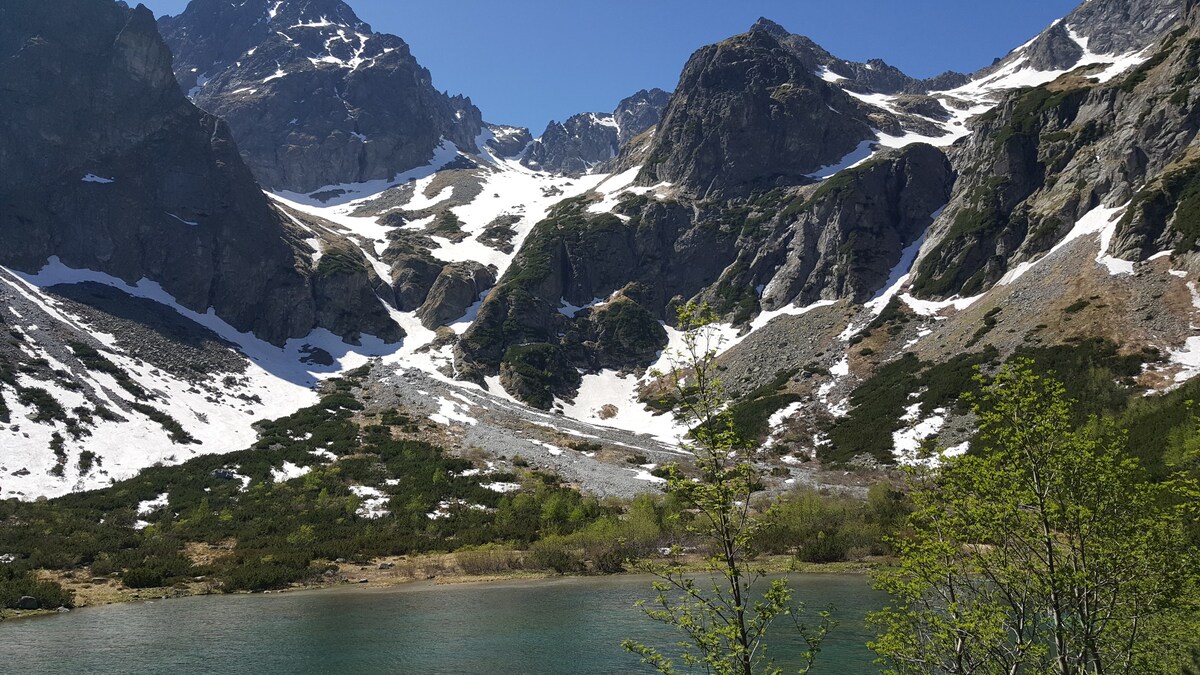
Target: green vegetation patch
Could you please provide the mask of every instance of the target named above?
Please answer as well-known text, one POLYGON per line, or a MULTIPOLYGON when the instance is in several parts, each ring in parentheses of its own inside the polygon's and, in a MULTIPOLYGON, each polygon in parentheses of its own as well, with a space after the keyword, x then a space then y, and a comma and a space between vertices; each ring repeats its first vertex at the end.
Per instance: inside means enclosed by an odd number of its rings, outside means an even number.
MULTIPOLYGON (((832 444, 824 449, 822 458, 834 464, 843 463, 865 453, 884 463, 891 463, 892 434, 901 429, 906 407, 919 402, 921 413, 927 415, 937 408, 947 408, 957 413, 967 412, 967 399, 978 392, 979 386, 975 378, 979 368, 989 369, 999 364, 999 352, 989 345, 981 352, 963 354, 940 364, 925 363, 910 353, 883 365, 851 394, 852 411, 829 429, 832 444)), ((1080 425, 1090 417, 1119 415, 1135 401, 1143 398, 1134 378, 1141 373, 1145 363, 1160 360, 1160 355, 1153 350, 1123 355, 1116 344, 1101 338, 1090 338, 1047 347, 1025 345, 1015 351, 1012 357, 1032 359, 1039 373, 1049 374, 1064 383, 1069 397, 1079 402, 1075 409, 1080 425)), ((1131 432, 1131 442, 1148 465, 1162 464, 1162 444, 1155 452, 1146 441, 1140 440, 1131 432)), ((1177 419, 1181 413, 1177 404, 1171 404, 1168 418, 1177 419)), ((1160 414, 1144 407, 1147 418, 1160 414)), ((1154 439, 1161 440, 1166 437, 1159 433, 1154 439)))
POLYGON ((317 561, 338 559, 363 560, 374 557, 451 550, 496 542, 520 548, 549 535, 569 536, 619 511, 559 485, 557 478, 494 473, 485 477, 461 475, 472 463, 445 454, 442 449, 424 442, 395 438, 392 425, 359 426, 352 418, 361 408, 346 382, 339 382, 318 404, 260 426, 261 438, 252 449, 225 455, 200 457, 177 466, 152 468, 107 488, 40 502, 0 501, 0 550, 18 556, 16 567, 0 565, 0 601, 7 602, 12 593, 31 594, 27 576, 7 578, 9 568, 70 570, 89 565, 93 575, 117 574, 130 587, 164 586, 203 575, 227 590, 263 590, 320 577, 325 568, 317 561), (350 487, 362 485, 381 491, 387 513, 375 518, 362 515, 363 500, 350 487), (277 483, 270 474, 286 461, 310 469, 303 477, 277 483), (200 564, 185 555, 186 544, 207 544, 214 553, 211 562, 200 564), (520 492, 503 494, 484 488, 481 483, 520 480, 527 486, 520 492), (148 515, 137 513, 138 504, 167 493, 168 506, 148 515), (428 515, 448 501, 446 515, 432 520, 428 515), (150 521, 145 529, 132 528, 138 518, 150 521), (339 459, 332 461, 313 452, 331 453, 339 459), (251 480, 244 488, 241 476, 251 480))
POLYGON ((0 564, 0 608, 17 609, 20 599, 27 596, 35 599, 39 609, 51 609, 61 607, 74 608, 74 594, 64 589, 57 583, 38 580, 35 574, 22 566, 11 564, 0 564))
POLYGON ((511 346, 506 351, 501 363, 502 372, 507 370, 514 389, 522 400, 538 408, 549 409, 553 403, 555 395, 577 387, 581 379, 579 373, 569 362, 559 346, 546 343, 532 343, 511 346))
POLYGON ((358 274, 366 270, 366 261, 358 252, 343 246, 331 246, 325 249, 318 262, 316 272, 317 276, 326 277, 358 274))
POLYGON ((962 354, 942 364, 923 363, 911 352, 880 367, 874 376, 855 389, 850 398, 852 408, 848 415, 834 424, 829 431, 832 443, 823 449, 821 458, 834 464, 843 464, 860 455, 868 455, 883 463, 892 463, 893 433, 901 429, 906 407, 919 401, 921 413, 929 414, 938 407, 966 407, 961 398, 964 393, 979 390, 974 378, 978 366, 996 362, 999 353, 990 346, 981 352, 962 354))
MULTIPOLYGON (((994 143, 997 148, 1002 147, 1015 137, 1037 137, 1044 125, 1044 118, 1052 114, 1058 114, 1060 120, 1065 119, 1068 113, 1066 108, 1076 108, 1090 87, 1080 87, 1056 90, 1046 86, 1039 86, 1024 91, 1017 100, 1007 121, 997 132, 994 138, 994 143)), ((1069 114, 1073 115, 1073 109, 1069 114)))
POLYGON ((793 403, 801 401, 803 397, 797 394, 784 391, 788 381, 798 373, 800 369, 780 370, 771 381, 742 397, 729 408, 729 417, 738 436, 749 442, 759 441, 766 437, 769 432, 769 418, 775 413, 793 403))
POLYGON ((602 307, 591 316, 598 334, 597 341, 598 347, 602 350, 613 353, 643 359, 651 358, 668 343, 668 335, 658 320, 639 304, 627 298, 622 297, 602 307))

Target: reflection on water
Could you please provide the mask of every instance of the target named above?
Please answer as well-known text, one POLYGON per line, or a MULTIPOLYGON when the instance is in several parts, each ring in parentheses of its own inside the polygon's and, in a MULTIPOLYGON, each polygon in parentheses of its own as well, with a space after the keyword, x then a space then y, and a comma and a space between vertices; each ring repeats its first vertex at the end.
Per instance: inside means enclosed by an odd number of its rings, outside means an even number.
MULTIPOLYGON (((441 586, 419 584, 387 589, 352 588, 283 594, 215 596, 81 609, 66 615, 0 623, 0 670, 46 673, 177 673, 188 672, 329 673, 626 673, 643 671, 636 657, 623 652, 619 642, 628 637, 670 648, 677 634, 643 616, 632 602, 651 596, 648 577, 623 576, 441 586)), ((796 597, 807 601, 812 611, 832 602, 840 625, 826 642, 817 673, 853 675, 874 672, 861 617, 883 603, 864 577, 841 575, 793 575, 796 597)), ((796 643, 778 642, 772 652, 780 659, 799 650, 796 643)))

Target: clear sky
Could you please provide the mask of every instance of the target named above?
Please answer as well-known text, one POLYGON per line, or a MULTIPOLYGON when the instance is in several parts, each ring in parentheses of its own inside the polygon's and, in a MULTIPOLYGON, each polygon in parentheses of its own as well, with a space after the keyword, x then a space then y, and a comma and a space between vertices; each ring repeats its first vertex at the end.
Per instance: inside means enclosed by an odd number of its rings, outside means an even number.
MULTIPOLYGON (((592 1, 566 0, 347 0, 359 16, 378 32, 394 33, 407 41, 419 62, 431 71, 435 87, 470 96, 489 122, 529 126, 537 136, 548 121, 584 111, 611 111, 619 100, 641 88, 658 87, 672 91, 684 63, 694 50, 746 30, 760 15, 770 18, 794 33, 805 34, 839 57, 857 61, 878 57, 919 78, 949 70, 972 72, 1031 38, 1053 20, 1067 14, 1080 0, 1011 0, 984 3, 974 0, 596 0, 592 1)), ((141 0, 157 14, 179 14, 188 0, 141 0)))

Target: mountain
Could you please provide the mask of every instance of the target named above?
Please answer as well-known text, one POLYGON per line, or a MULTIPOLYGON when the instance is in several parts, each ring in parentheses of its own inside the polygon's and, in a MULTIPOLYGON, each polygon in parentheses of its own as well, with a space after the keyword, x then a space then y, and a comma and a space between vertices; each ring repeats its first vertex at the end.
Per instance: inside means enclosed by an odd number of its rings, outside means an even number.
MULTIPOLYGON (((373 176, 312 159, 328 177, 263 197, 238 155, 237 131, 189 105, 173 78, 144 11, 80 6, 81 26, 24 3, 0 16, 4 68, 0 123, 15 142, 0 146, 7 248, 0 255, 0 316, 9 332, 0 351, 0 433, 20 451, 0 461, 0 488, 22 498, 93 486, 152 464, 251 445, 255 419, 312 404, 318 380, 354 367, 372 410, 402 410, 418 439, 496 460, 519 455, 600 493, 630 495, 647 487, 637 452, 658 462, 679 453, 669 386, 656 377, 681 339, 674 313, 686 301, 706 302, 717 315, 718 366, 742 432, 764 443, 759 458, 768 487, 870 481, 879 467, 922 460, 923 447, 968 448, 974 422, 962 397, 974 372, 1019 357, 1060 374, 1087 411, 1135 420, 1129 451, 1161 472, 1166 435, 1186 419, 1184 401, 1200 395, 1196 255, 1198 9, 1176 0, 1089 1, 985 70, 919 80, 880 61, 848 62, 768 20, 692 55, 673 93, 639 92, 609 113, 586 113, 552 126, 535 141, 526 129, 487 124, 422 84, 412 91, 412 119, 390 119, 380 134, 421 134, 421 151, 373 176), (136 436, 149 452, 125 452, 118 440, 136 436), (73 78, 40 78, 45 63, 73 78)), ((287 110, 312 92, 272 93, 286 82, 328 82, 333 120, 345 122, 347 85, 402 50, 373 55, 376 37, 341 3, 196 3, 188 11, 227 18, 225 38, 194 39, 170 19, 159 25, 209 56, 176 58, 176 73, 210 76, 202 90, 264 106, 266 144, 316 153, 324 139, 294 136, 287 110), (315 36, 302 59, 282 59, 308 30, 315 36)), ((363 93, 392 91, 384 80, 361 83, 363 93)))
POLYGON ((0 6, 0 152, 0 318, 6 332, 0 351, 1 487, 8 496, 33 497, 101 484, 162 461, 179 461, 195 453, 233 450, 254 438, 252 423, 309 401, 313 374, 339 366, 351 343, 385 351, 405 335, 374 290, 381 282, 360 251, 337 233, 319 231, 275 206, 259 189, 224 122, 194 107, 181 92, 171 70, 171 55, 146 7, 132 9, 104 0, 68 0, 54 5, 20 0, 0 6))
POLYGON ((1076 66, 1090 54, 1135 54, 1151 46, 1172 28, 1186 13, 1186 0, 1091 0, 1083 3, 1061 20, 1055 22, 1032 40, 1016 49, 979 74, 983 75, 1019 62, 1041 71, 1068 70, 1076 66))
POLYGON ((751 27, 751 32, 760 31, 771 35, 805 64, 809 71, 820 73, 824 79, 839 82, 840 86, 860 93, 901 94, 924 94, 932 91, 949 89, 967 83, 970 77, 961 73, 949 71, 928 79, 918 79, 910 77, 881 59, 873 59, 860 63, 838 58, 807 37, 790 33, 780 25, 766 18, 761 18, 751 27))
POLYGON ((574 115, 563 122, 551 121, 538 139, 529 146, 522 158, 522 163, 531 169, 567 174, 582 174, 615 157, 625 143, 657 125, 670 98, 670 93, 657 89, 642 90, 622 100, 612 113, 583 113, 574 115))
POLYGON ((132 284, 144 279, 158 284, 181 305, 202 313, 210 309, 232 326, 278 344, 322 327, 354 340, 361 331, 396 340, 402 335, 371 290, 371 272, 363 266, 328 275, 313 266, 306 234, 267 200, 240 159, 227 125, 195 108, 179 91, 171 71, 171 57, 147 9, 127 10, 99 0, 70 0, 67 21, 44 6, 23 0, 5 5, 0 51, 5 61, 0 83, 8 94, 0 104, 0 130, 6 139, 0 154, 0 231, 6 243, 0 254, 0 264, 35 273, 53 256, 69 267, 102 272, 132 284))
POLYGON ((261 183, 271 189, 307 193, 323 186, 386 179, 427 163, 443 140, 473 152, 484 126, 480 111, 465 98, 436 91, 430 73, 418 64, 401 38, 375 33, 341 0, 249 0, 237 3, 220 0, 193 0, 179 17, 162 17, 158 26, 175 56, 174 67, 181 86, 199 107, 226 120, 248 166, 261 183))
POLYGON ((865 108, 843 90, 824 81, 815 71, 781 44, 774 35, 757 24, 750 32, 702 49, 690 58, 653 139, 641 178, 646 185, 666 180, 699 195, 752 186, 770 186, 778 180, 795 180, 837 162, 873 135, 865 108))
MULTIPOLYGON (((1097 207, 1116 208, 1182 156, 1192 142, 1187 62, 1170 79, 1128 69, 1182 50, 1182 32, 1141 54, 1088 52, 1068 63, 1082 71, 1042 70, 1022 57, 917 97, 893 83, 894 94, 862 93, 867 84, 825 72, 826 63, 797 54, 806 41, 762 20, 747 33, 698 51, 690 60, 645 153, 624 152, 617 165, 637 176, 628 187, 614 178, 577 202, 562 204, 535 229, 456 347, 458 375, 482 382, 497 375, 510 393, 541 406, 592 395, 591 380, 608 370, 635 371, 649 366, 668 339, 654 327, 672 321, 673 308, 685 300, 706 301, 739 331, 726 357, 731 390, 745 394, 786 370, 763 364, 764 353, 797 370, 830 372, 802 381, 815 416, 843 413, 853 383, 869 383, 875 368, 911 349, 935 364, 991 347, 1006 356, 1029 345, 983 338, 1004 314, 982 294, 1011 272, 1027 269, 1096 227, 1097 207), (893 336, 852 359, 853 346, 883 320, 899 314, 893 336), (994 310, 978 333, 949 339, 942 331, 982 321, 982 312, 994 310), (768 337, 810 347, 782 360, 768 337), (954 308, 987 307, 953 319, 954 308), (1181 107, 1159 110, 1164 99, 1181 107), (824 392, 806 388, 824 380, 824 392)), ((1141 261, 1163 256, 1165 250, 1190 251, 1191 241, 1167 225, 1191 175, 1181 172, 1140 203, 1140 220, 1127 214, 1103 247, 1136 246, 1141 261)), ((1118 342, 1120 349, 1171 351, 1183 344, 1189 304, 1169 321, 1158 317, 1165 343, 1118 342)), ((1046 289, 1023 290, 1026 303, 1048 313, 1061 311, 1046 289)), ((1005 330, 1023 336, 1036 328, 1021 311, 1005 330)), ((1148 327, 1128 318, 1124 323, 1141 335, 1148 327)), ((1089 270, 1066 273, 1092 279, 1089 270)))

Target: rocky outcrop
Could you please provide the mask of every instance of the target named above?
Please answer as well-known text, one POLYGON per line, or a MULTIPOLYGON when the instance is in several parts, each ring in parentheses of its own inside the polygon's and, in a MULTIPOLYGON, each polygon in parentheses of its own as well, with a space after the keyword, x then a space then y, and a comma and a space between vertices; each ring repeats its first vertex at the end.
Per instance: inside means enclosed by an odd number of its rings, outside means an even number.
POLYGON ((428 163, 443 140, 474 153, 476 139, 484 128, 480 112, 466 98, 444 94, 433 88, 430 73, 418 64, 403 39, 387 34, 376 34, 341 0, 253 0, 237 3, 220 0, 193 0, 180 16, 161 18, 160 27, 175 56, 174 68, 182 87, 198 106, 226 120, 248 166, 263 185, 273 189, 308 192, 327 185, 390 178, 406 170, 428 163))
POLYGON ((664 181, 674 183, 690 195, 701 196, 768 188, 803 181, 818 168, 835 164, 865 140, 875 138, 865 110, 845 92, 822 79, 768 30, 755 30, 697 51, 689 60, 655 134, 649 157, 637 180, 645 186, 664 181))
POLYGON ((487 146, 500 157, 509 158, 518 156, 532 143, 533 139, 528 129, 521 127, 515 127, 500 125, 488 125, 488 130, 492 132, 492 138, 486 141, 487 146))
POLYGON ((568 174, 584 174, 596 164, 613 158, 619 150, 617 128, 612 116, 606 113, 582 113, 570 117, 564 122, 551 121, 538 139, 529 147, 522 160, 522 164, 534 170, 568 174))
POLYGON ((903 260, 902 252, 920 239, 936 213, 948 200, 956 177, 947 158, 934 147, 918 143, 881 155, 825 181, 797 206, 795 200, 774 218, 776 228, 763 245, 747 249, 741 260, 747 261, 741 279, 729 279, 727 285, 744 284, 751 288, 762 287, 760 306, 767 311, 791 304, 807 305, 817 301, 847 298, 855 302, 865 302, 885 286, 894 268, 903 260), (793 217, 788 210, 799 211, 793 217))
POLYGON ((1081 4, 1063 19, 1054 22, 1030 42, 1014 50, 988 67, 976 73, 974 77, 981 77, 1007 66, 1016 66, 1042 71, 1063 71, 1073 69, 1084 55, 1084 46, 1090 52, 1098 54, 1126 54, 1143 50, 1161 39, 1185 14, 1190 0, 1090 0, 1081 4))
POLYGON ((1191 0, 1091 0, 1082 3, 1061 22, 1088 40, 1088 49, 1093 52, 1107 54, 1126 53, 1140 50, 1154 43, 1173 28, 1185 15, 1191 0))
POLYGON ((434 329, 452 320, 463 317, 470 307, 481 300, 481 296, 496 283, 496 272, 494 267, 489 268, 477 262, 469 261, 449 264, 443 267, 428 291, 426 299, 417 312, 418 317, 426 328, 434 329))
MULTIPOLYGON (((171 54, 157 32, 152 14, 143 7, 130 10, 103 0, 65 0, 55 5, 21 0, 0 7, 0 114, 0 239, 0 264, 35 273, 54 255, 69 267, 97 270, 132 283, 149 278, 184 306, 202 313, 210 309, 236 328, 279 343, 322 326, 353 339, 360 331, 395 340, 403 335, 371 295, 334 290, 313 281, 303 233, 269 203, 240 159, 228 126, 192 106, 179 90, 171 71, 171 54), (329 303, 336 303, 346 315, 333 318, 329 303)), ((345 280, 352 285, 371 284, 365 271, 345 280)))
POLYGON ((732 201, 663 200, 626 193, 611 214, 590 214, 586 197, 565 201, 534 229, 504 277, 484 301, 477 318, 458 344, 456 368, 460 374, 477 379, 501 372, 510 349, 527 344, 543 345, 538 353, 555 350, 554 360, 580 370, 640 368, 651 364, 667 340, 658 322, 673 322, 674 307, 686 300, 706 301, 727 320, 743 324, 761 309, 776 309, 790 303, 843 298, 863 302, 883 287, 906 249, 918 241, 935 213, 948 200, 954 175, 944 154, 929 145, 913 145, 878 157, 814 187, 779 189, 732 201))
POLYGON ((657 124, 671 95, 659 89, 642 90, 620 102, 613 113, 583 113, 572 116, 562 123, 551 121, 541 136, 530 145, 522 160, 523 165, 533 169, 573 175, 586 173, 598 165, 616 157, 622 145, 657 124))

